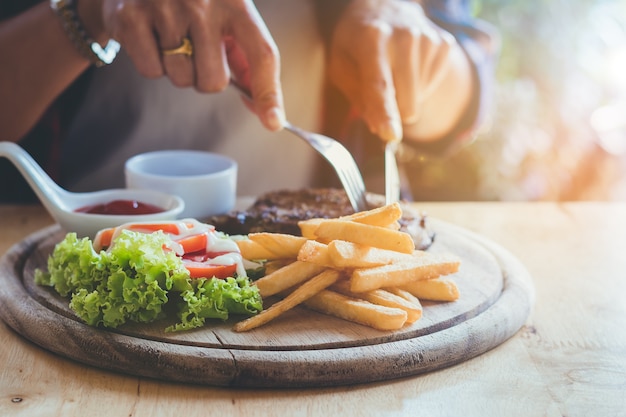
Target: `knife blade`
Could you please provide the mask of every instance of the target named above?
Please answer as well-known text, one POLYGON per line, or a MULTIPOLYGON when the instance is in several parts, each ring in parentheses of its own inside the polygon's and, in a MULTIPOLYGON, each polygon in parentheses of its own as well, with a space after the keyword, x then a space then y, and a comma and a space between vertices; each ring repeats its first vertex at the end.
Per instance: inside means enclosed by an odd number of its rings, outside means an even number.
POLYGON ((393 141, 387 143, 384 150, 385 158, 385 198, 386 204, 390 204, 400 200, 400 188, 401 186, 399 172, 396 157, 396 153, 399 141, 393 141))

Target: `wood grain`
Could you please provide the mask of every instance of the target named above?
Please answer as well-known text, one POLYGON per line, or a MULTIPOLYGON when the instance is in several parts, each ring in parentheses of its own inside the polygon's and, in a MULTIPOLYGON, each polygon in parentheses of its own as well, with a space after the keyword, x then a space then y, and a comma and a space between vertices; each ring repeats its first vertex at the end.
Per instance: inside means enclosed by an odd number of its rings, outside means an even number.
POLYGON ((129 374, 173 381, 220 386, 263 387, 307 387, 341 385, 392 379, 432 371, 472 358, 498 345, 518 331, 529 314, 532 302, 532 290, 527 272, 517 260, 501 247, 469 232, 440 221, 434 221, 437 239, 432 251, 453 253, 462 259, 461 270, 455 277, 462 295, 458 301, 451 303, 425 303, 423 319, 397 332, 382 332, 321 314, 299 307, 263 327, 244 333, 232 332, 233 319, 188 332, 164 333, 167 322, 157 322, 150 325, 126 325, 114 331, 90 327, 79 321, 67 306, 67 301, 49 290, 33 283, 34 269, 45 267, 46 258, 63 234, 54 226, 31 235, 10 250, 0 264, 0 273, 8 284, 0 289, 0 315, 16 331, 43 348, 88 365, 129 374))

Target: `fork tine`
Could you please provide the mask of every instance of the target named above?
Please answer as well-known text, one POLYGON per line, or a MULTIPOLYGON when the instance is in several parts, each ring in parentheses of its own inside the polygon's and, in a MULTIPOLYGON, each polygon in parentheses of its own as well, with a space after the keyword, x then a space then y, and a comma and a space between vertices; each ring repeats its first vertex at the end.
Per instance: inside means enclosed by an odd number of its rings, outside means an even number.
POLYGON ((366 190, 364 182, 357 165, 352 157, 346 149, 345 151, 350 159, 348 159, 349 163, 345 170, 350 181, 353 195, 356 201, 357 211, 362 211, 368 209, 368 205, 365 196, 366 190))
MULTIPOLYGON (((344 177, 344 187, 352 203, 353 208, 357 211, 365 210, 367 205, 364 197, 365 195, 365 187, 358 167, 351 154, 339 143, 335 142, 334 148, 338 151, 337 156, 339 156, 341 163, 337 164, 339 169, 344 177)), ((328 140, 333 140, 329 138, 325 138, 328 140)))
MULTIPOLYGON (((341 176, 345 177, 342 182, 355 211, 362 211, 368 208, 366 199, 365 198, 365 186, 359 172, 355 162, 351 159, 342 159, 343 164, 341 166, 341 176)), ((348 154, 345 158, 352 157, 348 154)))
POLYGON ((354 177, 349 176, 347 180, 350 196, 352 201, 352 205, 356 213, 357 212, 367 209, 363 207, 362 196, 364 192, 355 181, 354 177))
POLYGON ((365 192, 366 192, 364 184, 361 177, 355 176, 353 170, 350 170, 351 176, 350 181, 352 185, 352 193, 356 201, 356 211, 363 211, 368 209, 368 204, 365 198, 365 192))
POLYGON ((328 158, 326 158, 331 164, 335 170, 338 177, 342 185, 355 212, 359 211, 359 195, 358 188, 359 187, 355 186, 354 180, 350 174, 351 170, 345 166, 343 160, 338 163, 334 164, 333 161, 328 158))

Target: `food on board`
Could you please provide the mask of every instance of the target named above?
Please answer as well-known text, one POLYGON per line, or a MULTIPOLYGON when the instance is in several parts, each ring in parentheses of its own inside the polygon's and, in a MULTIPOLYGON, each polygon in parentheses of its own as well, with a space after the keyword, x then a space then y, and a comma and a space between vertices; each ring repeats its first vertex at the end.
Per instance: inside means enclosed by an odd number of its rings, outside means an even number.
MULTIPOLYGON (((230 235, 241 235, 260 232, 269 232, 296 235, 301 235, 302 231, 298 224, 300 221, 315 218, 335 218, 355 214, 353 209, 344 190, 333 188, 304 188, 304 189, 272 191, 261 195, 256 200, 248 209, 241 211, 234 211, 225 215, 213 216, 205 220, 220 230, 230 235)), ((408 233, 414 240, 416 249, 426 249, 433 243, 434 235, 427 225, 427 218, 424 214, 417 212, 407 204, 400 203, 402 211, 402 216, 398 221, 400 229, 408 233)), ((372 208, 384 206, 384 198, 373 194, 366 197, 372 208)))
POLYGON ((298 234, 261 231, 231 236, 211 225, 194 219, 159 222, 135 222, 99 231, 93 241, 70 233, 57 245, 49 258, 47 271, 36 270, 36 283, 53 287, 61 296, 70 297, 70 306, 87 324, 116 327, 129 321, 150 322, 165 317, 165 303, 177 305, 179 322, 167 327, 165 331, 186 330, 204 325, 206 319, 217 318, 224 320, 235 314, 250 316, 234 325, 233 331, 245 332, 266 324, 299 305, 347 320, 385 331, 396 330, 421 318, 423 309, 420 300, 453 301, 460 295, 453 280, 440 278, 457 272, 461 263, 454 255, 437 253, 416 248, 414 239, 401 224, 406 215, 400 202, 332 218, 316 217, 310 212, 297 222, 298 234))
MULTIPOLYGON (((396 330, 421 318, 422 306, 418 296, 411 292, 413 283, 425 280, 434 281, 443 276, 456 273, 460 265, 459 259, 450 254, 432 253, 414 248, 413 242, 407 233, 400 230, 399 221, 402 217, 402 210, 399 202, 333 219, 314 218, 300 221, 301 239, 289 234, 273 233, 251 233, 248 240, 237 241, 243 256, 253 260, 255 255, 262 253, 266 261, 288 261, 285 265, 279 267, 257 280, 255 284, 264 299, 276 295, 280 299, 259 313, 235 324, 234 331, 245 332, 266 324, 293 308, 301 304, 314 310, 385 331, 396 330)), ((433 298, 439 287, 431 286, 433 298)))

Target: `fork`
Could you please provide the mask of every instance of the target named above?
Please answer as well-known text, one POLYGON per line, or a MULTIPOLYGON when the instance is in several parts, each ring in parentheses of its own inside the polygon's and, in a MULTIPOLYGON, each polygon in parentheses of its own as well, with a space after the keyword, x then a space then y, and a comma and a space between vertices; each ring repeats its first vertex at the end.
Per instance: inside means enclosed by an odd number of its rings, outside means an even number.
MULTIPOLYGON (((329 137, 319 134, 307 131, 291 124, 289 121, 285 121, 284 126, 285 129, 302 139, 312 147, 329 162, 335 171, 347 195, 351 205, 355 212, 363 211, 369 208, 366 198, 366 191, 363 179, 358 167, 353 157, 347 149, 339 142, 329 137)), ((234 87, 248 99, 252 100, 250 92, 244 87, 231 79, 230 84, 234 87)))

